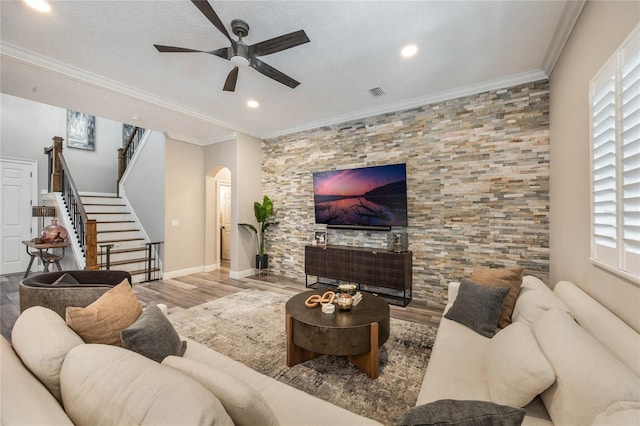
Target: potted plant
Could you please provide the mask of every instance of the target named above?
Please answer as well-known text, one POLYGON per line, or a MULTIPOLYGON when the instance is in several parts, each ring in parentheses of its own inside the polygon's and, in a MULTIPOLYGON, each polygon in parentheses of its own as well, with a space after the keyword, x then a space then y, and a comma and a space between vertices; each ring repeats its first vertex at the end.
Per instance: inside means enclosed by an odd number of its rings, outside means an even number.
POLYGON ((258 224, 258 228, 248 223, 239 223, 239 226, 242 226, 252 231, 256 235, 258 253, 256 256, 256 269, 260 270, 268 268, 268 255, 264 253, 265 245, 265 233, 269 226, 278 224, 278 222, 267 221, 273 213, 273 204, 269 197, 265 195, 262 203, 258 202, 254 202, 254 212, 256 220, 258 224))

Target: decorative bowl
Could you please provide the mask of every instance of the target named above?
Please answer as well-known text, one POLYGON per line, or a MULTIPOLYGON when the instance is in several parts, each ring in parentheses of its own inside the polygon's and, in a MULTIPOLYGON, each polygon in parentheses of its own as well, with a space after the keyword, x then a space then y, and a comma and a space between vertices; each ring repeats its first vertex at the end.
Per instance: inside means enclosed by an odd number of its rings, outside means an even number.
POLYGON ((357 289, 355 284, 339 284, 338 287, 339 292, 348 294, 352 296, 356 294, 357 289))

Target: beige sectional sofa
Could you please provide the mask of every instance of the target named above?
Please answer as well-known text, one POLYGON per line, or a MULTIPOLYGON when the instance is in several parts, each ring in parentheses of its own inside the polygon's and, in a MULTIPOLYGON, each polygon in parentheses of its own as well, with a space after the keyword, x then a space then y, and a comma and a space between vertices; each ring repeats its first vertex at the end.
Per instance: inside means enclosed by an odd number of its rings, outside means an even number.
POLYGON ((190 339, 183 357, 169 356, 161 364, 124 348, 99 344, 87 344, 52 310, 36 306, 23 311, 12 330, 12 344, 2 337, 0 344, 0 420, 3 425, 129 425, 135 424, 262 425, 381 425, 376 421, 362 417, 270 378, 190 339))
MULTIPOLYGON (((640 335, 612 313, 572 283, 565 281, 559 282, 552 291, 536 277, 525 276, 512 316, 513 323, 497 333, 493 338, 486 338, 454 320, 442 318, 416 406, 444 399, 489 401, 504 405, 525 407, 524 425, 552 424, 563 425, 640 425, 640 335)), ((449 287, 449 310, 458 295, 459 283, 451 283, 449 287)))

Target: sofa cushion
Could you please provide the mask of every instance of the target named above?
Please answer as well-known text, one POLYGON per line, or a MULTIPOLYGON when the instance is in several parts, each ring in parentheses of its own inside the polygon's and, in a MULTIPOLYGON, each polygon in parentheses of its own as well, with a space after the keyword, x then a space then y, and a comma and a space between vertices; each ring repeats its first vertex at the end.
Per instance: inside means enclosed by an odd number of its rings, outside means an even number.
POLYGON ((496 426, 520 426, 525 416, 525 410, 484 401, 462 400, 445 399, 414 407, 406 411, 396 423, 396 426, 424 426, 433 425, 496 426))
POLYGON ((553 292, 549 287, 536 277, 530 276, 524 276, 521 288, 513 310, 512 319, 515 322, 521 322, 530 326, 545 312, 552 309, 558 309, 570 313, 570 310, 564 302, 557 296, 553 292))
POLYGON ((120 332, 135 322, 142 312, 142 308, 128 280, 126 279, 105 293, 94 302, 85 308, 75 307, 67 307, 66 312, 66 323, 81 336, 85 343, 99 343, 122 346, 120 332))
POLYGON ((132 325, 121 331, 121 338, 123 347, 138 353, 151 359, 157 362, 161 362, 166 357, 170 355, 175 355, 182 356, 186 349, 186 342, 182 341, 177 332, 158 306, 151 304, 146 307, 141 315, 132 325))
POLYGON ((460 323, 470 328, 480 334, 487 337, 491 337, 495 334, 504 299, 511 290, 507 287, 492 287, 478 284, 470 280, 462 278, 458 294, 450 309, 443 315, 447 318, 460 323))
POLYGON ((216 397, 198 383, 178 371, 163 366, 131 351, 109 345, 87 344, 76 347, 69 352, 62 367, 61 378, 61 386, 64 405, 68 415, 76 425, 94 425, 98 424, 111 425, 233 425, 232 421, 216 397))
POLYGON ((236 426, 275 426, 279 424, 275 415, 262 396, 250 386, 242 381, 231 376, 224 372, 205 364, 190 360, 169 355, 162 363, 183 373, 200 383, 219 399, 236 426))
POLYGON ((60 370, 65 357, 72 348, 83 344, 83 340, 74 331, 69 328, 61 317, 52 310, 38 306, 34 306, 24 311, 17 319, 13 327, 11 336, 13 348, 27 368, 31 371, 58 401, 62 401, 60 389, 60 370))
POLYGON ((60 404, 44 386, 27 370, 11 347, 9 343, 4 337, 0 335, 0 369, 1 373, 0 390, 1 423, 5 425, 19 424, 26 425, 58 425, 72 426, 73 424, 64 411, 60 404))
POLYGON ((470 279, 476 283, 494 287, 508 287, 510 290, 504 300, 498 325, 503 328, 510 324, 513 310, 519 293, 522 282, 523 269, 518 267, 513 268, 477 268, 471 273, 470 279))
POLYGON ((513 323, 496 334, 490 341, 486 356, 486 370, 491 398, 493 402, 514 407, 523 407, 530 403, 535 397, 550 386, 555 380, 554 372, 551 366, 540 349, 530 327, 522 323, 513 323))
POLYGON ((634 425, 640 425, 640 401, 620 401, 613 404, 595 418, 592 426, 611 426, 634 425))
POLYGON ((464 325, 446 318, 442 318, 416 403, 416 405, 431 402, 442 399, 458 399, 491 401, 486 375, 485 358, 491 339, 480 335, 464 325))
POLYGON ((619 360, 592 336, 582 328, 565 312, 557 310, 550 310, 543 314, 535 324, 533 330, 540 347, 554 370, 556 377, 555 383, 542 393, 542 399, 554 424, 591 424, 596 416, 602 412, 613 403, 619 401, 640 401, 640 378, 619 360))
MULTIPOLYGON (((318 398, 256 371, 218 352, 190 339, 186 338, 188 345, 183 358, 193 360, 210 366, 226 373, 235 378, 251 385, 266 401, 282 425, 299 425, 304 418, 304 426, 382 426, 379 422, 359 415, 318 398)), ((479 338, 486 339, 481 336, 467 329, 463 326, 455 323, 479 338)))

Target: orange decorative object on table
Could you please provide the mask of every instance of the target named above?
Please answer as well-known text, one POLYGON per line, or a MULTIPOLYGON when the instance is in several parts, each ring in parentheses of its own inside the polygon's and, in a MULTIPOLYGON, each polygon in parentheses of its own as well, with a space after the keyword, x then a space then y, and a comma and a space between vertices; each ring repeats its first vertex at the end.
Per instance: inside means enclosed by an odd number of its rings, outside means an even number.
POLYGON ((322 296, 318 295, 313 295, 307 298, 305 302, 305 306, 311 308, 319 306, 322 304, 332 304, 335 298, 335 294, 331 291, 326 291, 322 296))

